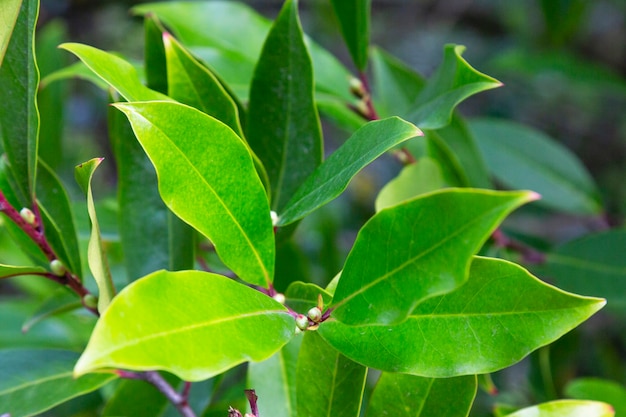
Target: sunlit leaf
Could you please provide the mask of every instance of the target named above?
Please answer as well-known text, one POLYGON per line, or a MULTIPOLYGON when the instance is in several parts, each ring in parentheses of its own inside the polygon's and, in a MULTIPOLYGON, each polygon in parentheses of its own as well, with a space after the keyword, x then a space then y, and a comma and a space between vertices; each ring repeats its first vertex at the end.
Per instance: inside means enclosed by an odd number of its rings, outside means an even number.
POLYGON ((17 20, 22 2, 22 0, 7 0, 0 3, 0 66, 1 66, 14 28, 17 20))
POLYGON ((431 298, 418 305, 407 320, 397 326, 349 326, 333 319, 322 323, 318 331, 332 346, 348 357, 366 366, 390 372, 399 372, 435 378, 487 373, 507 367, 517 362, 534 350, 552 342, 578 325, 604 306, 605 300, 569 294, 541 282, 519 266, 503 260, 484 258, 474 258, 468 281, 456 290, 445 295, 431 298))
POLYGON ((349 325, 380 324, 398 324, 408 316, 418 303, 429 297, 450 291, 458 287, 466 281, 472 259, 486 240, 504 218, 517 207, 536 198, 534 194, 526 192, 501 192, 467 189, 448 189, 427 194, 393 207, 378 212, 360 231, 345 264, 333 300, 333 317, 349 325))
POLYGON ((589 400, 600 401, 611 405, 613 408, 617 417, 622 417, 626 415, 626 389, 623 385, 613 381, 597 378, 579 378, 568 383, 564 390, 566 396, 572 398, 582 400, 589 400))
POLYGON ((242 362, 265 360, 281 348, 294 334, 294 319, 283 306, 266 295, 223 276, 197 271, 184 271, 176 272, 158 271, 131 284, 118 294, 98 322, 86 349, 75 367, 75 374, 80 375, 93 371, 110 368, 121 368, 135 370, 165 370, 187 381, 198 381, 210 378, 242 362))
POLYGON ((596 417, 613 417, 615 414, 611 406, 605 403, 592 401, 570 400, 559 400, 541 404, 536 406, 526 408, 507 415, 506 417, 596 417))
POLYGON ((21 275, 36 274, 43 274, 49 271, 45 269, 40 267, 32 266, 16 266, 10 265, 0 264, 0 278, 8 278, 21 275))

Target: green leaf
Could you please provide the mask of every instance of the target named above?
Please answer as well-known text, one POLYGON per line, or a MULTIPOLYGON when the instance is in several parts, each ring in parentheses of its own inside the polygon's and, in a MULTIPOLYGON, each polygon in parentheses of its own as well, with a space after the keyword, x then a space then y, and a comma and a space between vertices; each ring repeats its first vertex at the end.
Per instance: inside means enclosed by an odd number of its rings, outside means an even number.
POLYGON ((295 337, 278 352, 264 362, 249 363, 248 370, 247 386, 255 390, 258 397, 259 414, 267 416, 278 417, 296 417, 296 368, 302 337, 295 337))
POLYGON ((416 163, 405 166, 397 177, 392 180, 383 187, 376 198, 375 206, 377 212, 405 201, 422 194, 437 190, 445 187, 445 182, 443 179, 441 171, 437 162, 427 157, 419 159, 416 163))
POLYGON ((148 87, 163 94, 167 94, 168 90, 168 73, 166 65, 166 54, 163 39, 163 28, 161 24, 155 16, 147 16, 144 21, 144 37, 145 41, 144 54, 144 65, 146 76, 146 82, 148 87))
POLYGON ((373 74, 373 99, 378 114, 382 117, 405 114, 409 111, 425 84, 424 78, 403 62, 379 48, 373 47, 371 55, 373 74))
POLYGON ((449 123, 454 109, 459 103, 474 94, 502 86, 500 82, 475 70, 460 56, 466 47, 459 45, 446 45, 444 51, 444 59, 437 71, 427 82, 414 103, 411 111, 405 118, 422 129, 437 129, 443 127, 449 123))
POLYGON ((5 0, 0 5, 0 66, 1 66, 12 35, 13 30, 16 24, 21 6, 23 0, 5 0))
POLYGON ((552 280, 565 290, 607 298, 607 308, 611 311, 622 315, 626 314, 626 261, 623 250, 626 246, 626 230, 614 230, 585 236, 567 243, 547 254, 545 264, 541 265, 538 272, 552 280))
POLYGON ((72 53, 76 56, 99 77, 120 94, 125 99, 129 101, 154 100, 172 100, 168 97, 143 85, 134 67, 129 63, 123 59, 115 55, 90 46, 74 43, 65 43, 59 46, 59 47, 72 53))
MULTIPOLYGON (((16 182, 16 187, 15 191, 23 207, 32 207, 36 172, 39 123, 39 116, 36 103, 36 98, 39 79, 39 72, 35 61, 34 48, 34 31, 39 9, 39 1, 33 0, 23 0, 20 10, 0 68, 0 90, 6 99, 0 100, 0 138, 16 182)), ((10 13, 7 17, 10 26, 14 10, 10 5, 3 5, 2 10, 10 13)))
POLYGON ((237 106, 218 80, 209 70, 199 62, 177 41, 167 33, 163 33, 163 40, 167 62, 167 74, 170 97, 184 104, 190 105, 219 120, 234 130, 239 136, 243 137, 242 129, 239 120, 237 106))
POLYGON ((411 138, 421 135, 421 131, 411 124, 397 117, 392 117, 384 120, 369 122, 352 135, 345 143, 325 160, 308 178, 289 201, 279 217, 278 225, 283 226, 300 219, 338 196, 345 189, 352 178, 364 167, 391 148, 411 138))
POLYGON ((26 333, 30 331, 33 326, 51 317, 81 308, 83 307, 81 301, 77 298, 75 294, 69 291, 65 288, 61 288, 56 291, 47 299, 46 299, 33 315, 22 325, 22 333, 26 333))
POLYGON ((418 303, 426 298, 452 291, 466 281, 473 257, 502 220, 517 207, 537 197, 531 192, 502 192, 466 189, 447 189, 422 196, 397 206, 380 211, 363 226, 345 263, 333 300, 333 317, 349 325, 380 324, 397 324, 405 320, 418 303))
POLYGON ((34 274, 38 275, 47 273, 48 271, 42 267, 32 266, 16 266, 10 265, 0 264, 0 278, 8 278, 16 276, 34 274))
POLYGON ((207 379, 245 361, 261 361, 267 359, 291 339, 294 333, 294 320, 283 306, 266 295, 223 276, 197 271, 184 271, 178 272, 158 271, 131 284, 119 293, 97 323, 87 348, 76 365, 74 374, 78 375, 105 368, 120 368, 136 370, 166 370, 187 381, 198 381, 207 379))
POLYGON ((435 378, 487 373, 502 369, 517 362, 534 350, 552 342, 591 316, 605 304, 605 300, 569 294, 538 280, 520 266, 502 260, 476 257, 472 263, 469 278, 466 283, 453 292, 429 299, 419 304, 407 320, 397 326, 349 326, 335 320, 323 322, 318 331, 332 346, 348 357, 366 366, 390 372, 399 372, 435 378))
POLYGON ((326 343, 316 332, 309 331, 305 333, 298 359, 296 378, 297 402, 297 416, 329 416, 358 417, 360 412, 362 398, 366 381, 367 369, 345 357, 326 343))
POLYGON ((621 417, 626 416, 626 389, 624 386, 612 381, 596 378, 579 378, 570 382, 565 388, 565 395, 568 397, 581 400, 589 400, 600 401, 611 405, 613 408, 617 417, 621 417))
POLYGON ((253 164, 252 158, 244 142, 226 125, 188 106, 171 102, 116 104, 129 119, 135 134, 154 165, 159 179, 159 189, 162 199, 175 214, 202 233, 212 241, 221 260, 242 279, 254 284, 265 286, 271 282, 273 276, 275 245, 267 197, 253 164))
POLYGON ((91 224, 91 233, 88 246, 88 263, 92 274, 98 286, 99 291, 98 304, 98 310, 100 314, 104 313, 111 301, 115 295, 115 291, 105 251, 103 245, 92 193, 91 182, 94 172, 104 158, 96 158, 79 165, 75 169, 75 178, 87 197, 87 202, 88 212, 91 224))
POLYGON ((25 417, 37 415, 55 406, 78 396, 94 391, 114 379, 115 375, 90 375, 75 379, 72 374, 72 369, 79 355, 74 352, 58 350, 30 349, 0 350, 0 401, 2 412, 15 416, 25 417))
POLYGON ((615 414, 611 406, 604 403, 592 401, 568 400, 559 400, 541 404, 536 406, 525 408, 509 415, 505 417, 561 417, 565 416, 570 417, 613 417, 615 414))
POLYGON ((271 29, 265 42, 255 70, 251 87, 247 129, 247 137, 251 147, 261 160, 267 171, 271 187, 271 209, 277 212, 281 211, 298 188, 321 162, 323 155, 321 129, 319 119, 313 98, 313 75, 310 58, 303 40, 302 30, 298 16, 297 1, 287 0, 271 29))
POLYGON ((297 281, 292 283, 291 283, 285 292, 286 304, 295 311, 305 314, 311 308, 317 306, 319 294, 321 295, 325 306, 331 303, 332 295, 322 288, 314 284, 297 281))
POLYGON ((82 278, 82 266, 74 217, 68 194, 60 180, 47 164, 40 160, 37 181, 37 200, 48 242, 56 254, 69 269, 72 273, 82 278))
POLYGON ((91 69, 85 65, 81 60, 73 64, 57 70, 45 76, 40 83, 40 88, 46 88, 55 82, 75 78, 84 80, 90 82, 99 88, 106 91, 108 88, 108 84, 101 79, 100 77, 93 73, 91 69))
MULTIPOLYGON (((102 411, 101 417, 118 417, 122 416, 145 417, 154 417, 163 416, 168 404, 168 400, 156 387, 143 381, 139 380, 126 379, 122 381, 118 385, 102 411)), ((176 377, 170 374, 162 374, 163 378, 172 386, 176 388, 180 380, 176 377)))
POLYGON ((353 61, 358 69, 362 72, 366 69, 368 60, 368 53, 370 29, 370 18, 371 0, 330 0, 339 22, 342 34, 350 52, 353 61))
POLYGON ((541 203, 551 208, 579 214, 598 214, 601 209, 597 190, 591 177, 582 164, 573 153, 544 134, 531 128, 508 121, 492 119, 474 119, 469 123, 470 129, 486 159, 489 168, 495 177, 507 187, 532 189, 543 196, 541 203))
POLYGON ((375 387, 367 410, 366 417, 390 416, 397 417, 467 417, 472 406, 477 389, 477 381, 476 376, 465 376, 453 378, 427 378, 411 375, 383 372, 375 387), (451 402, 451 393, 454 397, 451 402))

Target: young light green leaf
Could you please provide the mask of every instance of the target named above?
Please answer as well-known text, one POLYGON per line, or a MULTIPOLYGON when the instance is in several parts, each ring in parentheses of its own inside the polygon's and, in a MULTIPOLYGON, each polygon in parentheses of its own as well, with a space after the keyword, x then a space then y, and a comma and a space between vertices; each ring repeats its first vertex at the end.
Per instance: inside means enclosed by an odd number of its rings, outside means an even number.
POLYGON ((467 280, 472 258, 503 219, 516 208, 536 198, 535 194, 527 192, 502 192, 467 189, 448 189, 428 194, 379 212, 361 229, 346 262, 333 299, 333 318, 350 325, 381 324, 397 324, 405 320, 415 307, 426 298, 452 291, 467 280))
POLYGON ((74 217, 68 195, 61 181, 48 165, 40 159, 36 188, 39 207, 48 242, 56 254, 75 275, 82 278, 82 266, 74 217))
POLYGON ((593 401, 569 400, 557 400, 522 409, 506 416, 507 417, 561 417, 565 416, 570 417, 613 417, 615 414, 613 409, 609 404, 593 401))
POLYGON ((467 417, 472 406, 477 390, 477 379, 475 375, 452 378, 428 378, 404 374, 383 372, 375 387, 367 410, 366 417, 377 417, 386 415, 396 417, 426 417, 430 416, 445 417, 467 417), (453 393, 453 400, 451 401, 451 393, 453 393))
POLYGON ((125 99, 129 101, 154 100, 172 100, 164 95, 148 88, 142 84, 134 67, 129 63, 123 59, 115 55, 87 45, 72 43, 65 43, 59 46, 59 47, 72 53, 76 56, 99 77, 115 90, 125 99))
POLYGON ((163 40, 167 62, 167 71, 169 96, 184 104, 190 105, 219 120, 233 129, 239 136, 243 137, 242 129, 239 120, 237 106, 218 80, 208 69, 194 58, 181 44, 168 33, 163 33, 163 40))
POLYGON ((104 313, 112 299, 115 295, 115 291, 107 258, 103 245, 96 211, 94 203, 91 185, 91 180, 96 169, 104 158, 95 158, 91 160, 79 165, 75 169, 75 176, 78 183, 87 197, 87 204, 88 212, 91 224, 91 232, 88 247, 88 263, 92 274, 98 286, 99 291, 98 304, 98 310, 100 314, 104 313))
POLYGON ((248 370, 247 386, 254 389, 258 398, 259 414, 275 417, 296 417, 296 368, 302 337, 295 337, 278 352, 268 359, 262 362, 249 363, 248 370))
POLYGON ((78 353, 62 350, 38 349, 25 349, 9 349, 0 351, 0 405, 2 413, 7 413, 13 416, 27 417, 37 415, 57 405, 76 397, 94 391, 117 377, 113 375, 89 375, 76 379, 72 376, 72 369, 79 355, 78 353))
POLYGON ((441 171, 437 162, 430 158, 425 157, 419 159, 416 163, 410 164, 404 167, 398 176, 385 185, 381 190, 376 198, 375 205, 377 212, 405 201, 422 194, 437 190, 446 186, 441 171))
POLYGON ((566 290, 607 298, 607 310, 623 315, 626 314, 626 261, 623 250, 626 246, 626 230, 614 230, 591 235, 566 243, 547 254, 546 262, 538 268, 538 271, 566 290))
POLYGON ((0 137, 4 151, 8 158, 10 168, 16 181, 16 187, 15 191, 23 207, 32 207, 36 178, 39 117, 36 102, 39 78, 39 72, 35 61, 34 46, 34 32, 39 10, 39 1, 31 0, 22 0, 21 6, 8 4, 1 6, 1 10, 9 12, 6 17, 10 26, 15 6, 20 7, 0 69, 0 89, 4 97, 11 99, 0 100, 0 137))
POLYGON ((0 5, 0 66, 1 66, 18 17, 22 2, 22 0, 5 0, 0 5))
POLYGON ((219 121, 193 108, 173 102, 146 102, 114 105, 129 118, 136 136, 156 168, 159 181, 159 189, 162 199, 175 214, 202 233, 212 241, 221 260, 242 279, 257 285, 267 286, 273 278, 275 246, 269 207, 266 195, 246 145, 230 128, 219 121))
POLYGON ((282 305, 260 292, 222 276, 198 271, 182 271, 178 272, 158 271, 131 284, 119 293, 97 323, 87 348, 76 365, 74 374, 79 375, 106 368, 121 368, 135 370, 165 370, 187 381, 198 381, 207 379, 245 361, 261 361, 267 359, 289 341, 294 334, 294 320, 282 305))
POLYGON ((591 177, 582 164, 573 153, 544 134, 529 127, 508 121, 492 119, 474 119, 468 124, 487 162, 487 165, 495 177, 507 187, 532 189, 544 196, 540 203, 555 209, 581 214, 598 214, 601 209, 597 189, 591 177))
POLYGON ((444 59, 437 71, 428 81, 419 94, 406 119, 422 129, 438 129, 448 124, 451 118, 454 108, 461 102, 472 95, 487 90, 500 87, 501 83, 493 78, 479 72, 470 66, 461 56, 466 47, 459 45, 446 45, 444 51, 444 59))
POLYGON ((345 357, 323 340, 316 332, 307 331, 304 336, 298 359, 296 375, 297 411, 297 416, 329 416, 358 417, 360 412, 362 399, 367 375, 367 369, 345 357))
POLYGON ((613 381, 597 378, 579 378, 568 383, 564 390, 566 396, 572 398, 582 400, 589 400, 600 401, 611 405, 613 408, 617 417, 621 417, 626 415, 626 388, 622 385, 613 381))
POLYGON ((367 68, 370 28, 370 18, 371 0, 330 0, 339 22, 342 34, 350 52, 353 61, 358 69, 362 72, 367 68))
POLYGON ((45 268, 34 266, 16 266, 10 265, 0 264, 0 278, 8 278, 22 275, 37 274, 39 275, 48 272, 45 268))
POLYGON ((369 122, 358 130, 338 149, 325 160, 308 178, 289 201, 279 216, 278 226, 283 226, 298 220, 335 198, 345 189, 350 181, 361 169, 391 148, 411 138, 422 135, 421 131, 411 124, 397 117, 392 117, 387 119, 369 122))
POLYGON ((266 169, 270 180, 272 210, 280 212, 299 187, 321 162, 323 156, 321 126, 313 98, 314 83, 311 61, 304 43, 302 30, 299 19, 296 0, 287 0, 268 35, 255 70, 251 86, 247 128, 247 138, 252 149, 258 155, 266 169))
POLYGON ((318 331, 333 347, 348 357, 366 366, 390 372, 399 372, 435 378, 487 373, 507 367, 517 362, 534 350, 552 342, 584 321, 605 305, 605 300, 569 294, 542 282, 519 266, 503 260, 476 257, 472 263, 469 278, 466 283, 453 292, 429 299, 419 304, 407 320, 397 326, 349 326, 335 320, 323 322, 318 331))
POLYGON ((286 302, 293 310, 304 314, 311 308, 317 306, 318 302, 318 298, 321 294, 324 305, 329 305, 332 299, 332 295, 322 288, 314 284, 297 281, 291 283, 285 292, 286 302))

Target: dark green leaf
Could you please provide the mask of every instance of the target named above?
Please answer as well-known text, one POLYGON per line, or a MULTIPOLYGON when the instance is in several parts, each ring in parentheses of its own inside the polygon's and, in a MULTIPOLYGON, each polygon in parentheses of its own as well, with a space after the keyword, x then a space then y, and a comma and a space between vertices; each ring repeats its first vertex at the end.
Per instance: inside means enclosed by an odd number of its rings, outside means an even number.
POLYGON ((347 45, 353 60, 356 66, 361 72, 367 68, 368 57, 369 37, 371 0, 330 0, 338 19, 343 37, 347 45))
POLYGON ((116 105, 129 119, 136 135, 155 167, 159 178, 159 190, 162 198, 174 213, 202 233, 212 241, 220 258, 242 279, 255 284, 265 286, 269 284, 273 277, 275 246, 269 207, 264 189, 254 167, 252 158, 244 142, 226 125, 188 106, 171 102, 151 102, 116 105))
POLYGON ((296 337, 270 358, 262 362, 250 363, 248 369, 247 386, 255 390, 258 397, 259 414, 267 416, 278 417, 296 417, 296 368, 302 337, 296 337))
POLYGON ((91 183, 94 172, 103 160, 103 158, 96 158, 79 165, 75 169, 75 178, 87 197, 87 207, 91 225, 91 233, 88 246, 88 264, 99 290, 98 303, 98 310, 100 314, 104 313, 111 301, 115 295, 115 291, 106 253, 103 244, 93 198, 91 183))
POLYGON ((2 412, 13 416, 26 417, 36 415, 68 400, 95 390, 116 378, 112 374, 97 375, 89 375, 76 379, 72 376, 72 369, 79 355, 74 352, 58 350, 30 349, 0 350, 0 404, 2 412))
POLYGON ((604 402, 611 405, 615 412, 616 417, 622 417, 626 416, 626 389, 624 386, 612 381, 596 378, 581 378, 571 381, 565 388, 565 395, 571 398, 583 400, 591 400, 604 402))
POLYGON ((23 333, 27 333, 35 325, 51 317, 81 308, 82 304, 75 294, 69 291, 65 288, 60 288, 51 295, 23 325, 21 329, 23 333))
POLYGON ((459 103, 474 94, 501 86, 500 82, 475 70, 460 56, 466 47, 458 45, 446 45, 444 52, 444 59, 437 71, 428 81, 418 96, 406 118, 422 129, 437 129, 443 127, 449 123, 454 109, 459 103))
POLYGON ((611 406, 604 403, 592 401, 570 400, 558 400, 523 409, 508 415, 506 417, 595 417, 612 417, 615 415, 611 406))
POLYGON ((159 271, 132 283, 118 294, 98 322, 86 349, 75 367, 75 374, 79 375, 105 368, 122 368, 136 370, 163 370, 170 372, 187 381, 198 381, 210 378, 240 363, 248 361, 261 361, 270 357, 292 338, 295 327, 293 318, 282 305, 262 293, 222 276, 198 271, 185 271, 175 272, 159 271))
POLYGON ((166 54, 163 39, 163 29, 161 24, 155 16, 146 16, 144 23, 144 31, 145 45, 144 64, 146 76, 146 82, 148 87, 163 94, 167 94, 168 90, 168 72, 166 66, 166 54))
POLYGON ((251 147, 261 160, 267 171, 271 187, 271 208, 278 212, 282 210, 298 188, 321 162, 323 156, 321 130, 319 119, 313 98, 313 76, 310 57, 305 46, 297 9, 297 1, 287 0, 268 35, 255 70, 251 87, 247 131, 247 137, 251 147))
POLYGON ((517 207, 537 197, 531 192, 499 192, 484 190, 460 189, 449 189, 428 194, 379 212, 361 229, 346 262, 333 299, 333 317, 349 325, 380 324, 397 324, 405 320, 418 303, 429 297, 449 292, 463 284, 467 279, 472 258, 503 219, 517 207))
POLYGON ((532 189, 543 196, 541 203, 552 208, 580 214, 597 214, 601 208, 595 184, 581 162, 567 149, 542 133, 531 128, 508 121, 492 119, 476 119, 469 122, 470 129, 486 159, 489 168, 495 177, 508 187, 532 189))
POLYGON ((606 303, 602 299, 583 297, 563 292, 540 281, 519 266, 502 260, 476 257, 472 263, 469 280, 456 290, 445 295, 431 298, 418 305, 409 318, 401 324, 394 326, 349 326, 334 320, 323 322, 318 331, 331 345, 348 357, 366 366, 390 372, 399 372, 438 378, 491 372, 513 365, 534 350, 554 341, 598 311, 606 303))
POLYGON ((345 143, 325 160, 302 185, 287 204, 283 212, 279 214, 278 225, 286 225, 300 219, 338 196, 347 186, 350 181, 361 169, 391 148, 411 138, 422 135, 419 129, 397 117, 392 117, 384 120, 369 122, 352 135, 345 143))
POLYGON ((607 298, 607 308, 611 311, 621 314, 626 314, 626 259, 623 254, 626 246, 626 230, 614 230, 586 236, 567 243, 548 253, 545 264, 540 267, 539 272, 566 290, 607 298))
POLYGON ((467 417, 472 406, 477 389, 477 381, 476 376, 465 376, 453 378, 427 378, 411 375, 384 372, 380 377, 373 392, 367 411, 366 417, 392 416, 397 417, 467 417))
MULTIPOLYGON (((22 207, 32 207, 36 172, 39 122, 39 118, 36 101, 39 78, 39 74, 35 60, 34 49, 34 32, 39 9, 39 2, 35 0, 22 0, 19 13, 0 68, 0 90, 6 99, 0 100, 0 138, 16 182, 16 192, 22 207)), ((2 6, 2 11, 10 12, 6 17, 10 27, 14 12, 13 5, 8 4, 2 6)))
POLYGON ((354 417, 359 416, 367 372, 366 368, 348 359, 326 343, 316 332, 309 331, 305 334, 298 359, 296 379, 297 401, 297 416, 331 416, 354 417))
MULTIPOLYGON (((154 417, 163 416, 168 404, 168 399, 152 385, 144 381, 136 380, 123 380, 116 388, 101 414, 104 417, 118 417, 122 416, 143 417, 154 417)), ((181 380, 170 374, 162 375, 167 382, 175 388, 181 380)))

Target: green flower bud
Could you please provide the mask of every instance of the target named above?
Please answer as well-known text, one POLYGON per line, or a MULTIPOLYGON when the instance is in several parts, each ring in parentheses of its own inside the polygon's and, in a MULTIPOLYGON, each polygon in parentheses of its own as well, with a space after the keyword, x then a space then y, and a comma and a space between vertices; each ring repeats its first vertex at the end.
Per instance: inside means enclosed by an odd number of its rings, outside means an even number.
POLYGON ((98 304, 98 299, 92 294, 87 294, 83 297, 83 301, 82 299, 84 305, 89 308, 96 309, 98 304))
POLYGON ((349 87, 352 94, 358 98, 362 98, 366 96, 367 93, 363 84, 361 80, 357 78, 353 77, 352 77, 349 82, 349 87))
POLYGON ((61 276, 65 275, 66 271, 66 269, 64 265, 60 260, 56 259, 50 262, 50 268, 52 273, 57 276, 61 276))
POLYGON ((296 318, 296 324, 299 329, 303 331, 305 331, 309 326, 309 319, 305 316, 301 314, 299 314, 296 318))
POLYGON ((317 307, 313 307, 308 311, 307 315, 310 320, 316 323, 317 323, 321 320, 322 316, 322 311, 317 307))
POLYGON ((29 209, 25 207, 20 210, 20 215, 25 222, 32 226, 36 226, 37 221, 34 213, 29 209))

